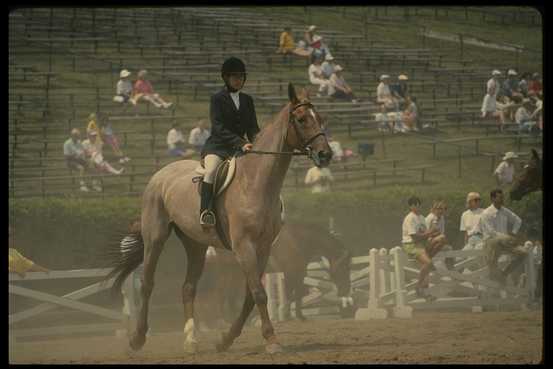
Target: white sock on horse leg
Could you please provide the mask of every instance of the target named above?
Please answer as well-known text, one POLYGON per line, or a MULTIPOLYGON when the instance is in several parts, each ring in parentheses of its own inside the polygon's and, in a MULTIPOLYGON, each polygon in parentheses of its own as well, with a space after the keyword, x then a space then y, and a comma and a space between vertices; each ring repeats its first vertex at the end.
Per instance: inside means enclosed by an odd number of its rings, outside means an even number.
POLYGON ((188 319, 183 330, 185 338, 185 344, 197 344, 196 331, 195 327, 194 320, 195 319, 192 318, 188 319))

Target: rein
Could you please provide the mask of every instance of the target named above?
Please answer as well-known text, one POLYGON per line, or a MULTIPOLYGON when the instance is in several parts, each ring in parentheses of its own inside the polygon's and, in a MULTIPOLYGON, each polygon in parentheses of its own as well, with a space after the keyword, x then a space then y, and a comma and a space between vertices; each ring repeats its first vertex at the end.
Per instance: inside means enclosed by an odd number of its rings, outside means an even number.
MULTIPOLYGON (((310 148, 307 146, 314 141, 317 137, 321 136, 325 136, 325 133, 319 132, 312 137, 301 145, 305 148, 301 151, 283 152, 266 151, 256 150, 245 151, 245 154, 275 155, 281 155, 304 156, 311 156, 310 148)), ((301 136, 296 125, 296 120, 290 115, 288 123, 291 123, 295 131, 298 138, 303 141, 301 136)), ((312 103, 306 102, 295 105, 289 112, 290 113, 294 112, 298 107, 303 106, 310 106, 312 103)))

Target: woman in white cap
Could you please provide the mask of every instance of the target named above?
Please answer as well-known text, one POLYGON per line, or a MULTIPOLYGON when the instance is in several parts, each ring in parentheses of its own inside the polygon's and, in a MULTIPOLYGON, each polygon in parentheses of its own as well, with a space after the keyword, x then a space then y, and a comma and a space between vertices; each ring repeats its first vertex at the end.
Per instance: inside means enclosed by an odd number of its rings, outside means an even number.
POLYGON ((333 69, 333 72, 330 78, 330 83, 334 87, 335 93, 331 96, 336 99, 341 99, 349 101, 356 103, 357 101, 354 96, 351 88, 346 82, 342 74, 343 69, 340 65, 336 65, 333 69))
POLYGON ((404 74, 400 74, 397 78, 397 83, 390 85, 390 90, 392 94, 398 101, 401 109, 406 105, 406 98, 408 95, 408 87, 407 83, 408 79, 408 76, 404 74))
POLYGON ((518 73, 513 69, 509 69, 507 73, 507 79, 503 82, 501 92, 502 95, 506 96, 511 99, 516 96, 523 98, 519 88, 519 82, 517 77, 518 73))
POLYGON ((466 202, 467 210, 462 214, 460 222, 460 231, 464 233, 464 250, 482 249, 483 245, 483 236, 478 227, 477 227, 482 213, 484 209, 481 206, 481 198, 479 192, 469 192, 467 195, 466 202))
POLYGON ((160 94, 155 93, 151 84, 146 78, 147 72, 146 70, 140 70, 137 75, 138 79, 135 83, 133 89, 133 93, 135 101, 139 101, 140 98, 150 102, 155 106, 159 108, 161 107, 165 108, 169 108, 172 104, 164 101, 159 95, 160 94))
POLYGON ((308 67, 308 74, 310 82, 314 85, 318 85, 319 86, 317 94, 317 97, 321 97, 324 91, 328 96, 332 96, 335 92, 334 88, 331 84, 330 80, 324 78, 322 71, 321 58, 314 56, 312 64, 308 67))
POLYGON ((484 97, 481 110, 482 112, 482 118, 496 118, 499 125, 503 126, 504 122, 504 117, 502 111, 498 109, 497 104, 497 96, 500 88, 499 79, 502 73, 498 70, 492 70, 492 78, 489 79, 486 86, 486 94, 484 97))
POLYGON ((125 103, 130 102, 134 105, 136 105, 136 100, 131 99, 133 90, 133 87, 129 77, 132 73, 125 69, 124 69, 120 73, 120 79, 117 84, 116 95, 113 100, 116 102, 125 103))
POLYGON ((328 55, 331 55, 330 51, 326 45, 323 41, 323 37, 314 33, 317 28, 315 25, 310 25, 306 30, 304 38, 308 46, 310 46, 313 50, 313 54, 311 55, 324 57, 328 55))
POLYGON ((380 75, 380 82, 377 88, 377 104, 383 104, 387 111, 392 110, 398 112, 399 108, 398 101, 394 98, 392 94, 389 86, 390 76, 386 74, 380 75))
POLYGON ((333 73, 334 73, 334 69, 336 65, 335 60, 332 56, 333 55, 326 55, 322 64, 322 71, 325 78, 330 79, 333 73))
POLYGON ((495 170, 493 174, 496 178, 497 182, 499 186, 504 186, 512 183, 514 176, 514 159, 519 157, 513 152, 507 152, 503 158, 502 161, 495 170))
POLYGON ((530 133, 536 125, 537 123, 532 117, 531 113, 533 105, 530 99, 524 99, 521 106, 517 109, 515 116, 515 122, 518 124, 519 132, 524 133, 530 133))

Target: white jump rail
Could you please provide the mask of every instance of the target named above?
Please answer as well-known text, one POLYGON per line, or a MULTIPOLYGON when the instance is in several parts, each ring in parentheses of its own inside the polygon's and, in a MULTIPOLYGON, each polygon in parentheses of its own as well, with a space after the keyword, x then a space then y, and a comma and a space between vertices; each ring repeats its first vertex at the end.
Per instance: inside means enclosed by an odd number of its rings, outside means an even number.
POLYGON ((119 326, 123 316, 121 312, 108 309, 87 303, 76 301, 110 288, 114 279, 97 282, 62 296, 58 296, 13 284, 12 282, 24 282, 34 280, 50 280, 80 278, 98 278, 105 277, 112 269, 83 269, 79 270, 40 272, 30 272, 23 278, 14 273, 9 273, 9 294, 25 297, 42 302, 37 306, 21 311, 9 314, 9 331, 10 339, 13 343, 17 337, 24 337, 74 333, 85 333, 112 330, 119 326), (64 307, 92 314, 119 322, 115 324, 76 325, 72 326, 24 329, 15 329, 14 324, 36 316, 40 314, 57 308, 64 307))

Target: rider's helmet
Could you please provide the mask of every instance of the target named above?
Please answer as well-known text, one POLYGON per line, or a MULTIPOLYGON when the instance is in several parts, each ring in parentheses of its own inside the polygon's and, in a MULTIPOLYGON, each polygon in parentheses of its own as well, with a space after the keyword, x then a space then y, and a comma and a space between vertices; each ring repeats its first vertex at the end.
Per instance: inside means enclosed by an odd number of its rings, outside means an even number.
POLYGON ((235 92, 234 89, 229 86, 228 82, 228 78, 229 74, 234 73, 239 73, 244 75, 244 84, 247 76, 245 64, 239 59, 235 57, 231 57, 226 59, 223 64, 221 70, 221 76, 224 81, 227 88, 233 92, 235 92))

